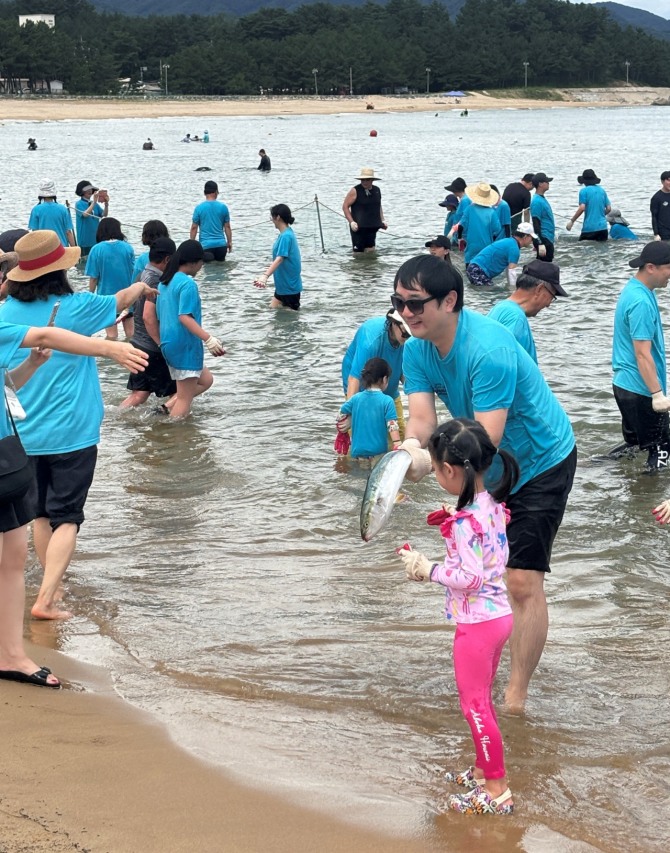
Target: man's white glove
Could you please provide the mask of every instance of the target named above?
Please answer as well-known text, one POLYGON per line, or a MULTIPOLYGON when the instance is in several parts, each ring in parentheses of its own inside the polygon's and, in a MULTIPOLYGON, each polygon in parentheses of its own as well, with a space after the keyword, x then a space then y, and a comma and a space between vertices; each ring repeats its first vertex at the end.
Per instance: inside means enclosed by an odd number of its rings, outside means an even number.
POLYGON ((212 355, 216 356, 220 356, 225 355, 225 350, 221 342, 214 336, 210 336, 205 342, 205 346, 212 355))
POLYGON ((655 240, 653 241, 659 241, 661 240, 661 236, 659 234, 655 234, 653 239, 655 240))
POLYGON ((507 269, 507 276, 508 282, 511 287, 516 287, 516 283, 517 279, 521 273, 521 267, 515 266, 507 269))
POLYGON ((652 511, 655 516, 657 521, 662 524, 670 522, 670 500, 666 500, 653 509, 652 511))
POLYGON ((661 390, 652 395, 652 407, 655 412, 666 412, 670 411, 670 398, 665 395, 661 390))
POLYGON ((338 432, 342 433, 347 432, 351 429, 352 421, 350 415, 340 414, 336 420, 336 425, 338 432))
POLYGON ((349 224, 352 232, 357 232, 359 229, 357 222, 352 220, 349 224))
POLYGON ((538 246, 538 255, 541 259, 542 258, 546 257, 547 251, 546 247, 543 243, 538 246))
POLYGON ((264 288, 267 286, 267 282, 269 277, 264 272, 254 280, 254 286, 260 288, 264 288))
POLYGON ((404 565, 407 579, 415 581, 419 581, 430 580, 431 572, 433 565, 426 556, 419 552, 405 549, 399 549, 398 553, 404 565))
POLYGON ((572 220, 570 220, 566 223, 565 227, 567 231, 571 231, 573 227, 573 223, 574 224, 572 220))
POLYGON ((419 440, 415 438, 409 438, 402 442, 398 449, 407 451, 412 459, 411 464, 406 474, 406 478, 413 482, 417 482, 430 473, 432 469, 432 464, 429 452, 421 447, 419 440))

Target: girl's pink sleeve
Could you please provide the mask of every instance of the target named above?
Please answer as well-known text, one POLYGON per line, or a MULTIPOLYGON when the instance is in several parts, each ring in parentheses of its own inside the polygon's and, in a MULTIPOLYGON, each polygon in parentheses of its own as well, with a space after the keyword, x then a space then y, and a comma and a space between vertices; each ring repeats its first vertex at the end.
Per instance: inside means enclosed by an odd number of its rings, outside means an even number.
POLYGON ((447 542, 447 554, 443 564, 436 564, 431 574, 431 581, 453 589, 462 590, 477 590, 481 588, 484 579, 482 537, 480 531, 475 531, 469 518, 455 518, 445 538, 447 542))

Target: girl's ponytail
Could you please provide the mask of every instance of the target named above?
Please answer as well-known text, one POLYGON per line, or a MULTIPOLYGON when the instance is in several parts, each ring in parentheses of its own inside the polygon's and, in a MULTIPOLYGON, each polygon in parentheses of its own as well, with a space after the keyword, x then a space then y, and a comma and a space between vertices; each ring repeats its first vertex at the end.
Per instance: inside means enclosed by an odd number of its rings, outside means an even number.
POLYGON ((512 490, 518 481, 519 477, 519 467, 517 461, 513 455, 503 449, 498 449, 498 455, 501 459, 503 468, 503 473, 500 479, 493 489, 490 490, 491 496, 499 503, 507 500, 512 490))

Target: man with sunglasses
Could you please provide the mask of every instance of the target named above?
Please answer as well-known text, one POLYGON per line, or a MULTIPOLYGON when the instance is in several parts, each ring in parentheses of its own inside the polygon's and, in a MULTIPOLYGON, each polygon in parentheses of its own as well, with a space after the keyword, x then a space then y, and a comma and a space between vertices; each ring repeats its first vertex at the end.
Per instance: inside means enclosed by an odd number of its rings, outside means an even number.
POLYGON ((569 297, 560 284, 560 268, 555 264, 539 260, 535 260, 523 267, 522 274, 516 279, 516 291, 508 298, 497 302, 488 314, 489 317, 506 326, 520 344, 537 364, 537 356, 535 344, 528 318, 536 316, 555 301, 557 297, 569 297))
POLYGON ((412 336, 406 346, 402 363, 409 403, 409 418, 403 447, 413 459, 407 476, 416 482, 431 471, 430 456, 424 448, 437 423, 435 395, 444 402, 452 416, 475 418, 484 426, 494 443, 515 455, 520 467, 520 479, 507 504, 512 516, 507 530, 510 552, 506 582, 516 624, 510 642, 512 656, 510 680, 505 696, 509 710, 520 713, 525 707, 529 681, 540 659, 547 635, 548 617, 543 585, 545 573, 549 572, 553 541, 561 523, 576 468, 576 443, 569 420, 532 359, 508 330, 492 319, 463 308, 463 279, 458 271, 435 258, 423 255, 410 259, 401 266, 395 278, 392 305, 409 325, 412 336))

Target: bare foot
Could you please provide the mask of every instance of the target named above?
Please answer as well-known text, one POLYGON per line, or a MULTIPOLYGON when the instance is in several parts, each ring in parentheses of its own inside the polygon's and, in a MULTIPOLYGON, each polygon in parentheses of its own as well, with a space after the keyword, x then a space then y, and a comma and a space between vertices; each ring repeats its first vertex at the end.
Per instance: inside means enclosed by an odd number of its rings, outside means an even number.
POLYGON ((517 694, 512 692, 508 689, 505 694, 505 701, 502 709, 503 713, 510 715, 522 716, 525 712, 526 697, 521 697, 517 694))
POLYGON ((34 619, 43 620, 66 620, 72 617, 72 613, 53 604, 51 607, 44 607, 36 603, 31 610, 31 614, 34 619))

